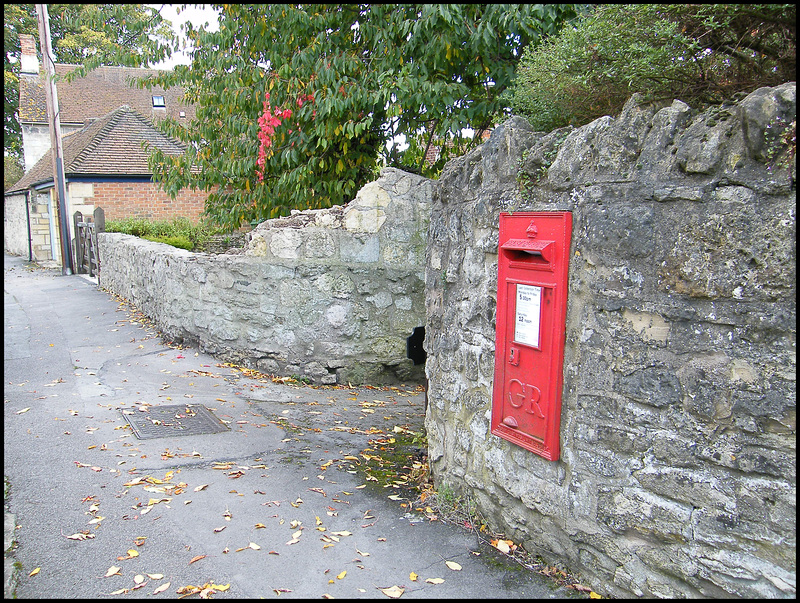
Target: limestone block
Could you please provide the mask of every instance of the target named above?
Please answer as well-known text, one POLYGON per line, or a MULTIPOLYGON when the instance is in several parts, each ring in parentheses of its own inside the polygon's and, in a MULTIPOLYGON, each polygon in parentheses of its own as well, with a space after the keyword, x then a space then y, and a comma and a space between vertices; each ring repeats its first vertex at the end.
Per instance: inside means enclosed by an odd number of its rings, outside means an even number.
POLYGON ((376 181, 366 185, 358 192, 354 201, 346 207, 344 218, 344 229, 354 232, 377 233, 386 220, 386 208, 391 202, 390 196, 376 181))
POLYGON ((283 230, 273 230, 269 245, 271 252, 275 257, 285 259, 297 259, 299 256, 299 249, 302 242, 302 235, 299 231, 292 229, 287 229, 283 230))

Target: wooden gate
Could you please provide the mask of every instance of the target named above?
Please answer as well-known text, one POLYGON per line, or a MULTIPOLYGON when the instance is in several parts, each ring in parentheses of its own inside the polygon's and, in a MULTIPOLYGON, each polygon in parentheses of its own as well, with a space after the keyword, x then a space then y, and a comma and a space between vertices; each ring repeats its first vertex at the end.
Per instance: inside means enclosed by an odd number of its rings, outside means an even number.
POLYGON ((87 274, 91 277, 97 277, 99 281, 100 263, 98 254, 97 233, 104 232, 105 226, 104 210, 98 206, 94 211, 92 216, 87 216, 85 221, 81 212, 76 211, 73 217, 74 221, 76 264, 76 274, 87 274))

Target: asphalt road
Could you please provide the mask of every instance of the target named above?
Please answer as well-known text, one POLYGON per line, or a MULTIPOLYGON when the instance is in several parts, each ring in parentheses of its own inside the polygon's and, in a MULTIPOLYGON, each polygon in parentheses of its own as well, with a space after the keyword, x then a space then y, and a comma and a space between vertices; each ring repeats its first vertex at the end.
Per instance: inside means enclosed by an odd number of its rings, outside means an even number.
POLYGON ((6 560, 6 595, 22 598, 176 598, 196 587, 211 587, 213 598, 388 598, 402 588, 402 598, 567 598, 581 595, 525 568, 480 541, 474 533, 436 519, 412 501, 418 493, 400 473, 375 461, 383 448, 412 473, 422 460, 411 436, 423 428, 424 395, 418 388, 316 387, 280 383, 233 367, 197 350, 168 345, 135 309, 80 276, 68 276, 7 255, 4 264, 4 466, 6 501, 6 542, 16 542, 6 560), (183 435, 175 426, 196 429, 191 415, 201 404, 210 410, 222 432, 183 435), (173 424, 154 413, 165 406, 178 406, 173 424), (141 440, 125 415, 133 419, 140 434, 157 436, 141 440))

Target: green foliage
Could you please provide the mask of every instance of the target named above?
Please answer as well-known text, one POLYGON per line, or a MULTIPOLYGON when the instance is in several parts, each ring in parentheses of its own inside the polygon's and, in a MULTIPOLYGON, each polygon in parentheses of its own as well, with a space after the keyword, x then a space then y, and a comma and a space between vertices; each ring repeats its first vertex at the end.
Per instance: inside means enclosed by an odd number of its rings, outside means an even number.
POLYGON ((204 224, 195 224, 186 218, 174 218, 168 221, 154 221, 139 217, 131 217, 123 219, 106 221, 105 232, 114 232, 132 235, 154 241, 166 243, 173 246, 189 250, 195 250, 203 247, 214 236, 223 232, 218 228, 204 224))
POLYGON ((24 173, 24 170, 20 160, 16 155, 6 155, 4 158, 4 191, 9 189, 13 185, 21 179, 24 173))
MULTIPOLYGON (((168 21, 164 20, 156 10, 144 4, 47 4, 53 52, 57 62, 85 65, 69 75, 74 78, 83 75, 86 70, 102 65, 121 65, 138 67, 156 63, 170 55, 176 39, 168 21)), ((21 135, 17 115, 19 100, 20 34, 30 34, 39 40, 37 15, 33 4, 15 4, 5 3, 4 11, 4 151, 21 157, 21 135)), ((41 66, 41 46, 37 44, 41 66)))
POLYGON ((795 5, 697 4, 609 4, 597 6, 593 12, 536 47, 529 47, 524 51, 511 97, 513 111, 527 117, 538 130, 547 131, 566 125, 580 126, 600 116, 617 114, 632 93, 639 92, 653 101, 679 99, 700 109, 720 103, 738 92, 750 92, 762 86, 778 85, 796 78, 795 5))
POLYGON ((145 236, 141 238, 144 238, 148 240, 165 244, 191 251, 194 249, 194 243, 187 238, 182 236, 145 236))
POLYGON ((372 4, 239 5, 220 5, 219 31, 188 28, 186 33, 195 48, 191 67, 180 66, 142 85, 184 86, 188 102, 199 104, 196 120, 187 129, 172 120, 161 121, 162 130, 187 144, 189 151, 180 158, 153 151, 150 165, 163 189, 172 195, 188 187, 210 192, 206 209, 208 218, 234 228, 245 222, 288 214, 291 209, 323 208, 349 201, 383 164, 431 175, 441 166, 429 169, 422 163, 418 144, 407 155, 395 145, 388 151, 386 142, 401 134, 443 143, 446 153, 461 153, 481 142, 461 134, 465 127, 480 133, 505 115, 508 103, 499 96, 511 84, 522 49, 557 31, 565 21, 576 16, 584 5, 372 4), (261 182, 255 173, 259 153, 258 122, 267 98, 272 115, 290 109, 293 114, 275 129, 261 182))

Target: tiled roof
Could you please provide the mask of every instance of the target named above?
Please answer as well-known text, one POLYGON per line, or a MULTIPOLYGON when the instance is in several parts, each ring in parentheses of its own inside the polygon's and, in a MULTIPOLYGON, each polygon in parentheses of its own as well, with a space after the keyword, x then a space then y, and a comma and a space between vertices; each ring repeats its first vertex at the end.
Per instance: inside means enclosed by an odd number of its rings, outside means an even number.
MULTIPOLYGON (((183 147, 156 129, 153 124, 129 106, 124 105, 77 131, 62 138, 65 177, 86 176, 148 176, 153 175, 147 164, 148 152, 142 146, 143 140, 169 154, 178 155, 184 152, 183 147)), ((48 151, 8 192, 21 191, 35 185, 53 180, 52 160, 52 150, 48 151)))
MULTIPOLYGON (((167 90, 159 87, 140 89, 128 83, 129 78, 159 73, 158 70, 123 67, 99 67, 69 83, 61 79, 57 79, 57 91, 61 124, 84 124, 87 120, 100 118, 125 103, 142 115, 152 119, 167 116, 182 120, 191 121, 195 115, 194 106, 182 102, 183 88, 174 87, 167 90), (152 100, 153 95, 165 96, 165 109, 153 109, 152 100), (179 118, 179 111, 186 112, 185 118, 179 118)), ((19 80, 20 95, 19 116, 20 123, 47 123, 47 118, 44 85, 45 74, 43 70, 37 75, 21 73, 19 80)), ((75 69, 77 65, 55 64, 56 75, 61 76, 75 69)))

